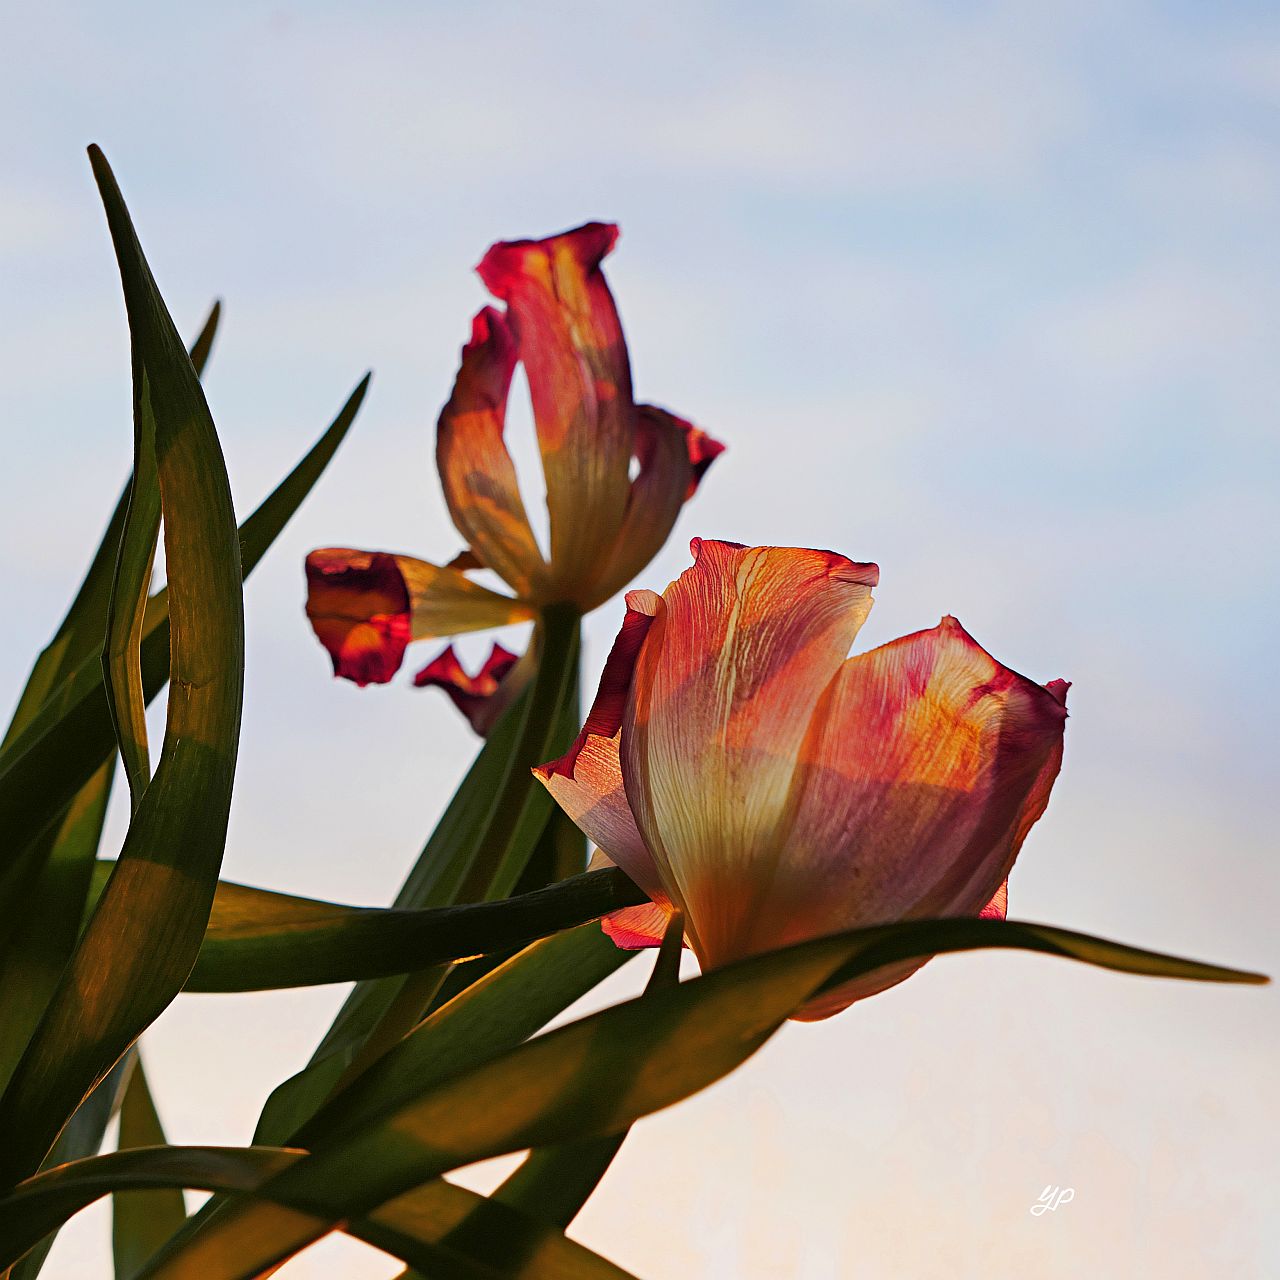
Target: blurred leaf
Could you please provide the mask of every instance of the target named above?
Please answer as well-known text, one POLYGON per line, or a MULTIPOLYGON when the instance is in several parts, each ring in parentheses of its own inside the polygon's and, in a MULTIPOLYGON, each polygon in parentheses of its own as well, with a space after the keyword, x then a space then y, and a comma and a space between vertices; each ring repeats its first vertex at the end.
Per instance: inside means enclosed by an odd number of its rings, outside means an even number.
MULTIPOLYGON (((42 1169, 52 1169, 69 1162, 97 1154, 108 1126, 118 1113, 135 1059, 135 1053, 131 1050, 122 1057, 81 1104, 66 1125, 42 1165, 42 1169)), ((10 1273, 0 1272, 5 1280, 35 1280, 54 1241, 56 1226, 30 1250, 10 1273)))
POLYGON ((115 765, 114 761, 104 764, 73 801, 59 824, 41 839, 47 845, 36 882, 24 896, 21 911, 14 914, 14 932, 0 952, 0 977, 5 995, 0 1004, 0 1091, 7 1084, 76 944, 106 812, 115 765))
POLYGON ((164 745, 155 777, 142 795, 113 874, 0 1102, 0 1129, 10 1138, 0 1156, 0 1184, 14 1181, 38 1167, 70 1115, 182 986, 196 957, 209 912, 223 851, 239 730, 243 682, 243 618, 239 553, 231 496, 217 436, 194 369, 157 291, 113 176, 100 150, 89 150, 117 253, 134 351, 136 420, 144 432, 153 415, 173 619, 172 672, 164 745))
MULTIPOLYGON (((393 1200, 371 1214, 344 1226, 345 1231, 418 1266, 427 1266, 438 1280, 520 1277, 524 1280, 632 1280, 626 1272, 564 1237, 557 1229, 534 1222, 513 1210, 444 1181, 393 1200), (480 1269, 441 1245, 458 1222, 479 1214, 488 1228, 521 1249, 527 1261, 519 1272, 480 1269)), ((187 1187, 208 1191, 245 1192, 300 1159, 304 1153, 280 1148, 154 1147, 133 1149, 63 1165, 23 1183, 0 1202, 0 1268, 13 1261, 45 1235, 102 1196, 154 1194, 155 1190, 187 1187)))
POLYGON ((621 1132, 638 1118, 679 1101, 730 1072, 762 1046, 785 1019, 821 990, 894 962, 942 952, 996 946, 1047 952, 1122 971, 1214 981, 1257 982, 1260 976, 1148 952, 1052 927, 1009 921, 950 919, 908 922, 858 930, 761 955, 601 1012, 536 1038, 469 1071, 420 1087, 401 1079, 365 1101, 358 1128, 348 1115, 338 1138, 315 1143, 313 1154, 268 1180, 257 1197, 222 1206, 196 1231, 187 1231, 146 1270, 148 1280, 200 1275, 206 1280, 246 1280, 300 1250, 342 1220, 363 1214, 444 1172, 499 1154, 621 1132), (281 1210, 274 1201, 307 1207, 308 1218, 281 1210))
MULTIPOLYGON (((186 1222, 186 1208, 181 1188, 171 1187, 152 1190, 119 1191, 113 1198, 113 1257, 116 1280, 127 1280, 186 1222)), ((166 1140, 148 1085, 140 1056, 136 1058, 120 1111, 118 1150, 163 1146, 166 1140)))
MULTIPOLYGON (((500 898, 512 892, 553 811, 543 788, 532 780, 529 768, 561 753, 577 731, 579 620, 576 614, 553 609, 539 626, 541 651, 536 682, 499 720, 426 844, 395 901, 396 909, 444 907, 459 901, 500 898)), ((384 1047, 393 1044, 418 1022, 438 986, 441 971, 358 983, 305 1069, 280 1085, 267 1101, 254 1136, 257 1142, 287 1142, 330 1095, 384 1047)))
MULTIPOLYGON (((86 654, 74 669, 61 678, 40 707, 0 751, 0 830, 5 831, 5 845, 0 851, 0 923, 29 873, 35 856, 31 845, 75 794, 116 751, 110 708, 104 698, 101 660, 96 651, 86 654)), ((252 571, 321 475, 347 433, 368 389, 367 374, 317 443, 239 529, 243 576, 252 571)), ((168 591, 162 588, 148 603, 143 629, 141 664, 145 697, 149 702, 164 685, 169 675, 168 591)))

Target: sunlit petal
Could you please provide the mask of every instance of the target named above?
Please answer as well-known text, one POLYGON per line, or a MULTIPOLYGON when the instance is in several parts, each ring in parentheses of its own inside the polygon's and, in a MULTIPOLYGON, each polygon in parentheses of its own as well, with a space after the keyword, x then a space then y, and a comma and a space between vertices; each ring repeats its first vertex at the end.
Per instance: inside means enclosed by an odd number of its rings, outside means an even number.
POLYGON ((694 539, 695 564, 667 589, 639 656, 623 726, 622 769, 630 807, 671 897, 687 914, 689 937, 703 963, 720 964, 749 952, 755 933, 753 914, 769 886, 789 824, 792 777, 811 711, 841 664, 869 609, 878 570, 833 553, 791 548, 751 548, 694 539))
POLYGON ((602 550, 613 547, 626 510, 635 430, 635 416, 628 357, 616 309, 599 264, 616 242, 617 227, 595 223, 544 240, 504 242, 492 246, 477 269, 492 294, 508 303, 519 338, 519 353, 527 374, 545 473, 554 589, 568 600, 592 583, 602 550))
POLYGON ((306 611, 317 636, 332 657, 335 673, 360 684, 388 682, 400 665, 409 641, 488 628, 531 617, 529 607, 468 580, 460 570, 444 568, 407 556, 342 548, 324 548, 309 553, 306 562, 308 593, 306 611))
POLYGON ((595 595, 603 602, 615 594, 649 563, 666 542, 684 503, 696 491, 699 480, 725 447, 687 421, 654 406, 644 405, 637 407, 636 456, 638 471, 632 483, 625 517, 614 548, 596 585, 595 595))
POLYGON ((519 488, 515 469, 504 439, 505 412, 512 375, 517 358, 517 342, 510 323, 494 308, 485 308, 474 319, 471 341, 463 348, 461 364, 450 399, 440 414, 437 436, 437 464, 451 517, 479 560, 497 572, 519 596, 527 597, 545 581, 546 567, 531 529, 519 488))

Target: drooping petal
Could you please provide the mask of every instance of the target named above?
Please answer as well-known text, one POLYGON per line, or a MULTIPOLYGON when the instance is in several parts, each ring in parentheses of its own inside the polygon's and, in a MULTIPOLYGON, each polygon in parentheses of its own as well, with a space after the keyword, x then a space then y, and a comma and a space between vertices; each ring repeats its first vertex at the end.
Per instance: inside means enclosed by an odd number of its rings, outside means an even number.
POLYGON ((693 495, 702 476, 725 447, 689 422, 654 406, 642 405, 637 407, 635 455, 639 469, 631 485, 626 513, 614 547, 597 582, 594 595, 601 602, 608 600, 641 571, 664 545, 685 502, 693 495))
POLYGON ((792 779, 808 720, 824 688, 836 673, 869 610, 878 570, 833 553, 793 548, 751 548, 694 539, 695 564, 667 589, 639 656, 622 729, 622 770, 631 810, 671 897, 686 914, 688 935, 703 964, 723 963, 747 952, 753 936, 753 913, 769 886, 788 827, 792 779))
POLYGON ((494 244, 477 268, 489 291, 508 304, 519 334, 519 355, 525 366, 545 473, 550 526, 551 590, 567 600, 592 583, 601 553, 613 547, 626 510, 635 427, 635 416, 628 357, 615 305, 599 265, 617 240, 617 227, 594 223, 545 239, 494 244))
POLYGON ((444 691, 477 734, 485 736, 507 708, 529 683, 536 669, 531 649, 522 658, 495 643, 489 656, 474 676, 468 674, 459 661, 452 645, 448 646, 413 677, 415 687, 438 687, 444 691))
MULTIPOLYGON (((754 948, 761 949, 845 929, 905 919, 1004 913, 1003 887, 1027 831, 1044 810, 1061 761, 1065 710, 1058 691, 1039 686, 997 663, 953 620, 848 660, 827 689, 802 748, 795 817, 771 894, 756 903, 754 948)), ((908 975, 915 965, 869 975, 824 999, 820 1017, 908 975)))
MULTIPOLYGON (((657 901, 623 909, 604 917, 601 922, 604 931, 620 949, 635 950, 660 946, 674 909, 661 892, 657 901)), ((615 865, 604 851, 597 848, 593 853, 589 865, 589 870, 595 870, 615 865)))
POLYGON ((410 602, 408 590, 394 556, 381 552, 367 553, 335 548, 312 551, 305 561, 308 593, 306 612, 316 635, 331 656, 335 674, 361 685, 388 682, 399 668, 410 637, 410 602))
POLYGON ((518 596, 528 598, 545 582, 546 566, 528 520, 514 466, 504 439, 505 412, 511 380, 518 353, 512 325, 495 309, 486 307, 474 318, 471 341, 463 348, 461 364, 450 399, 442 411, 438 422, 436 458, 445 496, 453 521, 479 559, 497 572, 518 596))
POLYGON ((323 548, 309 553, 306 562, 308 593, 306 612, 315 632, 332 657, 335 673, 359 684, 387 682, 399 667, 408 642, 503 625, 531 617, 530 607, 472 582, 456 569, 444 568, 408 556, 343 548, 323 548))

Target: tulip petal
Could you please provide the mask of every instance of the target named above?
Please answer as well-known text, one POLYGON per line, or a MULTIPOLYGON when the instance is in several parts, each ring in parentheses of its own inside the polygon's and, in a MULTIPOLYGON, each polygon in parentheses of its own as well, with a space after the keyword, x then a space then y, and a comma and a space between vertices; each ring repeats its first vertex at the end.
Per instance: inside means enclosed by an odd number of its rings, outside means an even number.
POLYGON ((444 691, 477 734, 485 736, 507 708, 529 683, 536 669, 531 649, 522 658, 495 643, 489 656, 474 676, 469 676, 458 659, 453 646, 449 645, 413 677, 415 687, 438 687, 444 691))
POLYGON ((362 685, 387 682, 398 669, 409 641, 488 628, 530 618, 529 606, 474 583, 456 569, 444 568, 407 556, 342 548, 323 548, 309 553, 306 562, 308 593, 306 612, 316 634, 331 656, 335 673, 362 685))
MULTIPOLYGON (((1058 692, 1035 684, 992 659, 953 619, 847 661, 825 694, 802 749, 795 820, 771 893, 757 901, 755 945, 761 949, 845 929, 905 919, 969 915, 1003 917, 1007 904, 1007 876, 1028 831, 1044 810, 1061 761, 1065 710, 1058 692)), ((825 1016, 914 972, 915 964, 871 974, 823 998, 821 1014, 806 1009, 806 1016, 825 1016)))
MULTIPOLYGON (((673 912, 670 902, 660 893, 657 901, 623 909, 601 919, 602 928, 618 948, 625 950, 635 950, 661 946, 673 912)), ((588 870, 596 870, 616 865, 605 852, 597 847, 590 860, 588 870)))
POLYGON ((791 781, 808 720, 823 691, 841 665, 871 605, 878 569, 830 552, 790 548, 752 548, 693 539, 694 565, 666 590, 637 662, 622 730, 622 770, 631 811, 673 900, 686 913, 688 936, 705 968, 748 954, 758 893, 767 888, 789 825, 791 781))
POLYGON ((609 860, 618 866, 650 897, 664 903, 669 903, 651 856, 637 827, 627 800, 619 760, 619 733, 607 737, 584 733, 575 750, 572 766, 565 772, 560 761, 536 767, 533 772, 564 811, 609 860))
POLYGON ((694 494, 703 475, 725 447, 689 422, 654 406, 642 405, 637 408, 635 454, 639 469, 631 487, 626 513, 612 554, 596 584, 594 595, 601 602, 609 599, 641 571, 664 545, 685 502, 694 494))
POLYGON ((593 580, 602 548, 613 547, 626 509, 635 430, 635 416, 628 357, 615 305, 599 265, 617 240, 617 227, 595 223, 543 240, 498 243, 487 252, 477 271, 494 296, 507 302, 519 335, 519 355, 525 365, 545 474, 550 527, 552 591, 569 600, 593 580))
POLYGON ((514 466, 504 439, 505 415, 510 385, 518 353, 512 325, 497 311, 487 306, 474 318, 471 341, 463 348, 461 363, 450 399, 442 411, 438 423, 436 457, 446 501, 456 527, 466 536, 475 555, 503 578, 517 595, 528 598, 546 579, 546 566, 527 517, 514 466))

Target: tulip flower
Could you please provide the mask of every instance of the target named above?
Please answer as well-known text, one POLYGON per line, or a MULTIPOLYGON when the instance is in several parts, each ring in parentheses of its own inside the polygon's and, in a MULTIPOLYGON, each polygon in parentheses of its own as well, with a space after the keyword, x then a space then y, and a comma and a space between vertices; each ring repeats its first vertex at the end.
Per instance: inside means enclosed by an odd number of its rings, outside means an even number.
MULTIPOLYGON (((1036 684, 996 662, 954 619, 850 658, 849 649, 872 604, 878 568, 823 551, 693 540, 694 564, 661 594, 634 590, 585 727, 567 755, 534 771, 560 805, 596 845, 652 898, 652 905, 616 913, 604 926, 621 947, 657 945, 673 912, 683 912, 685 939, 705 969, 834 932, 907 919, 1005 914, 1007 877, 1028 831, 1044 810, 1061 761, 1067 683, 1036 684)), ((922 961, 890 966, 816 999, 797 1016, 823 1018, 910 975, 922 961)))
MULTIPOLYGON (((437 423, 437 463, 449 511, 468 548, 444 567, 404 555, 336 548, 317 549, 307 558, 308 617, 333 661, 335 673, 361 684, 387 682, 399 667, 408 643, 532 619, 546 606, 568 604, 584 614, 619 592, 662 547, 684 503, 723 446, 685 420, 633 399, 629 361, 617 312, 600 266, 617 239, 616 227, 593 223, 544 240, 498 243, 487 252, 477 271, 505 310, 487 306, 476 316, 452 393, 437 423), (545 558, 532 531, 504 437, 506 405, 517 361, 525 368, 545 477, 550 552, 545 558), (512 593, 493 590, 468 575, 491 569, 512 593)), ((527 664, 515 664, 498 680, 496 653, 476 677, 468 677, 449 649, 421 672, 418 684, 439 684, 470 705, 527 676, 527 664)))

